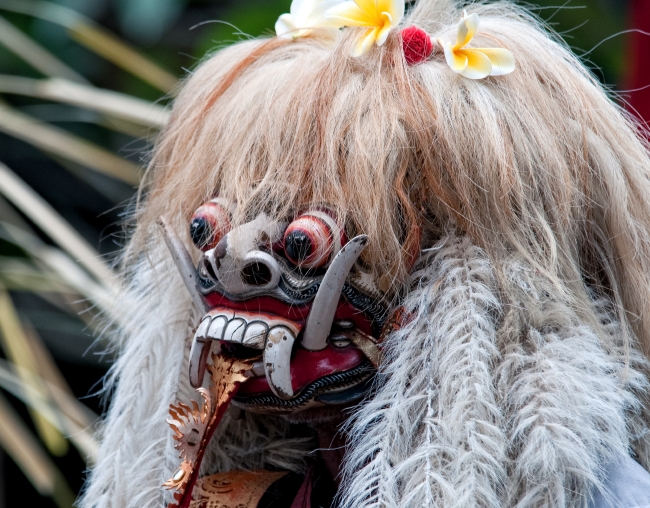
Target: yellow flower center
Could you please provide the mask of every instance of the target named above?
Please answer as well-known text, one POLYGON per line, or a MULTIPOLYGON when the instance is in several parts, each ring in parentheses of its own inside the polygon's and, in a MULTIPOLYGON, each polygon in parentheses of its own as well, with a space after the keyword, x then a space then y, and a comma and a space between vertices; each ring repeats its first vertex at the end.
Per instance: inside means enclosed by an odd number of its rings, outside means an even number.
POLYGON ((377 26, 383 29, 387 26, 391 26, 393 21, 391 15, 387 12, 382 12, 381 11, 379 20, 377 22, 377 26))

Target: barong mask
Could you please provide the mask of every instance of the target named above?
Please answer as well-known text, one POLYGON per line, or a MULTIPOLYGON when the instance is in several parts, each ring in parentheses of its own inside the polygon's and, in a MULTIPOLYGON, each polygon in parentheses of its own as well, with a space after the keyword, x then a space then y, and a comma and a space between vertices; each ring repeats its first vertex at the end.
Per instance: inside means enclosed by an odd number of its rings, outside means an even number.
POLYGON ((204 398, 201 408, 195 401, 192 408, 182 402, 171 406, 169 423, 174 431, 183 463, 165 487, 176 489, 177 506, 186 507, 196 481, 201 461, 211 438, 229 404, 251 412, 287 415, 327 406, 344 406, 359 401, 368 389, 381 359, 380 338, 388 312, 385 292, 380 291, 372 276, 355 265, 368 242, 366 234, 349 238, 333 212, 322 206, 303 211, 284 221, 272 220, 264 213, 237 227, 230 226, 232 205, 222 198, 215 198, 198 208, 191 219, 189 233, 195 248, 202 252, 196 269, 190 254, 162 217, 159 225, 181 276, 197 307, 206 313, 196 325, 189 355, 189 382, 204 398))
POLYGON ((399 0, 329 2, 294 0, 290 14, 279 17, 276 38, 245 40, 216 52, 194 69, 175 100, 169 123, 156 145, 136 212, 134 234, 123 257, 124 313, 130 326, 114 340, 121 352, 110 379, 119 381, 105 425, 101 453, 80 507, 195 507, 208 505, 259 506, 260 497, 280 476, 298 475, 300 482, 283 503, 307 507, 313 477, 330 478, 338 505, 347 508, 423 506, 586 506, 593 492, 605 492, 609 466, 632 461, 630 449, 645 468, 650 468, 648 381, 650 341, 650 189, 648 152, 633 126, 584 66, 522 9, 509 2, 472 3, 470 13, 445 0, 420 0, 407 10, 399 0), (243 499, 225 500, 220 490, 227 481, 237 485, 243 499))
POLYGON ((203 252, 195 274, 187 253, 176 250, 181 242, 169 239, 175 259, 186 261, 178 266, 198 304, 206 313, 197 326, 191 346, 189 369, 190 382, 196 389, 202 385, 210 352, 254 361, 234 403, 245 409, 258 412, 288 413, 325 405, 345 404, 360 399, 379 359, 380 351, 376 343, 388 309, 370 275, 353 268, 367 241, 367 236, 360 235, 348 240, 344 228, 338 225, 333 214, 323 207, 299 213, 293 219, 282 222, 271 220, 264 214, 238 227, 230 229, 229 205, 222 199, 215 199, 200 207, 191 219, 190 232, 194 245, 203 252))

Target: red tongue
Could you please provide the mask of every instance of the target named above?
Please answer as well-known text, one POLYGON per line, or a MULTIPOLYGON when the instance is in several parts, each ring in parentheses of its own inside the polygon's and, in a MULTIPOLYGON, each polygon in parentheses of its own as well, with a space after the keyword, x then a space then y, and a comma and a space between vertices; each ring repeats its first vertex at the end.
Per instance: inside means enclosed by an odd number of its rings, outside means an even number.
POLYGON ((212 382, 208 390, 201 388, 197 390, 205 400, 200 406, 192 400, 192 408, 181 402, 170 406, 170 417, 167 421, 175 433, 174 438, 179 443, 175 446, 180 452, 179 457, 183 459, 182 463, 171 479, 162 485, 168 489, 175 489, 174 497, 177 502, 168 504, 168 508, 187 508, 192 500, 192 491, 197 481, 201 462, 208 444, 212 436, 240 385, 247 377, 244 373, 252 368, 252 361, 238 359, 212 354, 213 365, 207 366, 212 382))

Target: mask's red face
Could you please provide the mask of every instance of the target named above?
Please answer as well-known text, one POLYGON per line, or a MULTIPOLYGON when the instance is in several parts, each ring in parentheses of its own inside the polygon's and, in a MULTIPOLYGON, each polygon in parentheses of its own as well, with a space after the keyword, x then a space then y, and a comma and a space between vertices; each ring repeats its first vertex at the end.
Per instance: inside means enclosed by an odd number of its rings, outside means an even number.
POLYGON ((321 406, 347 404, 362 397, 375 370, 379 352, 377 341, 386 313, 379 290, 375 287, 370 276, 353 267, 367 240, 363 235, 349 240, 331 212, 321 207, 305 211, 284 222, 273 221, 263 214, 236 228, 231 228, 229 204, 218 197, 202 206, 194 214, 190 226, 192 241, 203 253, 198 269, 197 287, 205 303, 206 314, 197 325, 190 357, 190 381, 195 388, 202 385, 210 351, 239 358, 255 358, 249 379, 241 385, 234 403, 244 409, 257 412, 290 413, 321 406))

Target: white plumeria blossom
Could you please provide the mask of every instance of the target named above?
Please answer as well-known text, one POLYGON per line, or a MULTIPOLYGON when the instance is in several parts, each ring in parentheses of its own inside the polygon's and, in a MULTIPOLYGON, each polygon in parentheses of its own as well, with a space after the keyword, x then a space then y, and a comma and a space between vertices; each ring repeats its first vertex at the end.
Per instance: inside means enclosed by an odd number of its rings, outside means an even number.
POLYGON ((479 23, 479 17, 477 13, 469 15, 465 10, 458 26, 457 41, 453 46, 450 42, 439 39, 437 41, 444 50, 447 63, 453 71, 469 79, 480 79, 490 76, 507 75, 515 70, 515 60, 513 55, 509 50, 502 48, 467 48, 478 29, 479 23))
POLYGON ((342 2, 342 0, 293 0, 290 9, 290 13, 282 14, 278 19, 275 25, 276 35, 283 38, 294 39, 304 37, 310 33, 315 28, 325 28, 335 30, 338 26, 329 21, 324 15, 327 10, 342 2))
POLYGON ((405 6, 404 0, 347 0, 329 9, 325 14, 326 18, 340 27, 347 26, 367 27, 367 29, 359 39, 351 55, 358 56, 365 54, 375 43, 379 46, 383 45, 390 31, 398 25, 404 16, 405 6))

